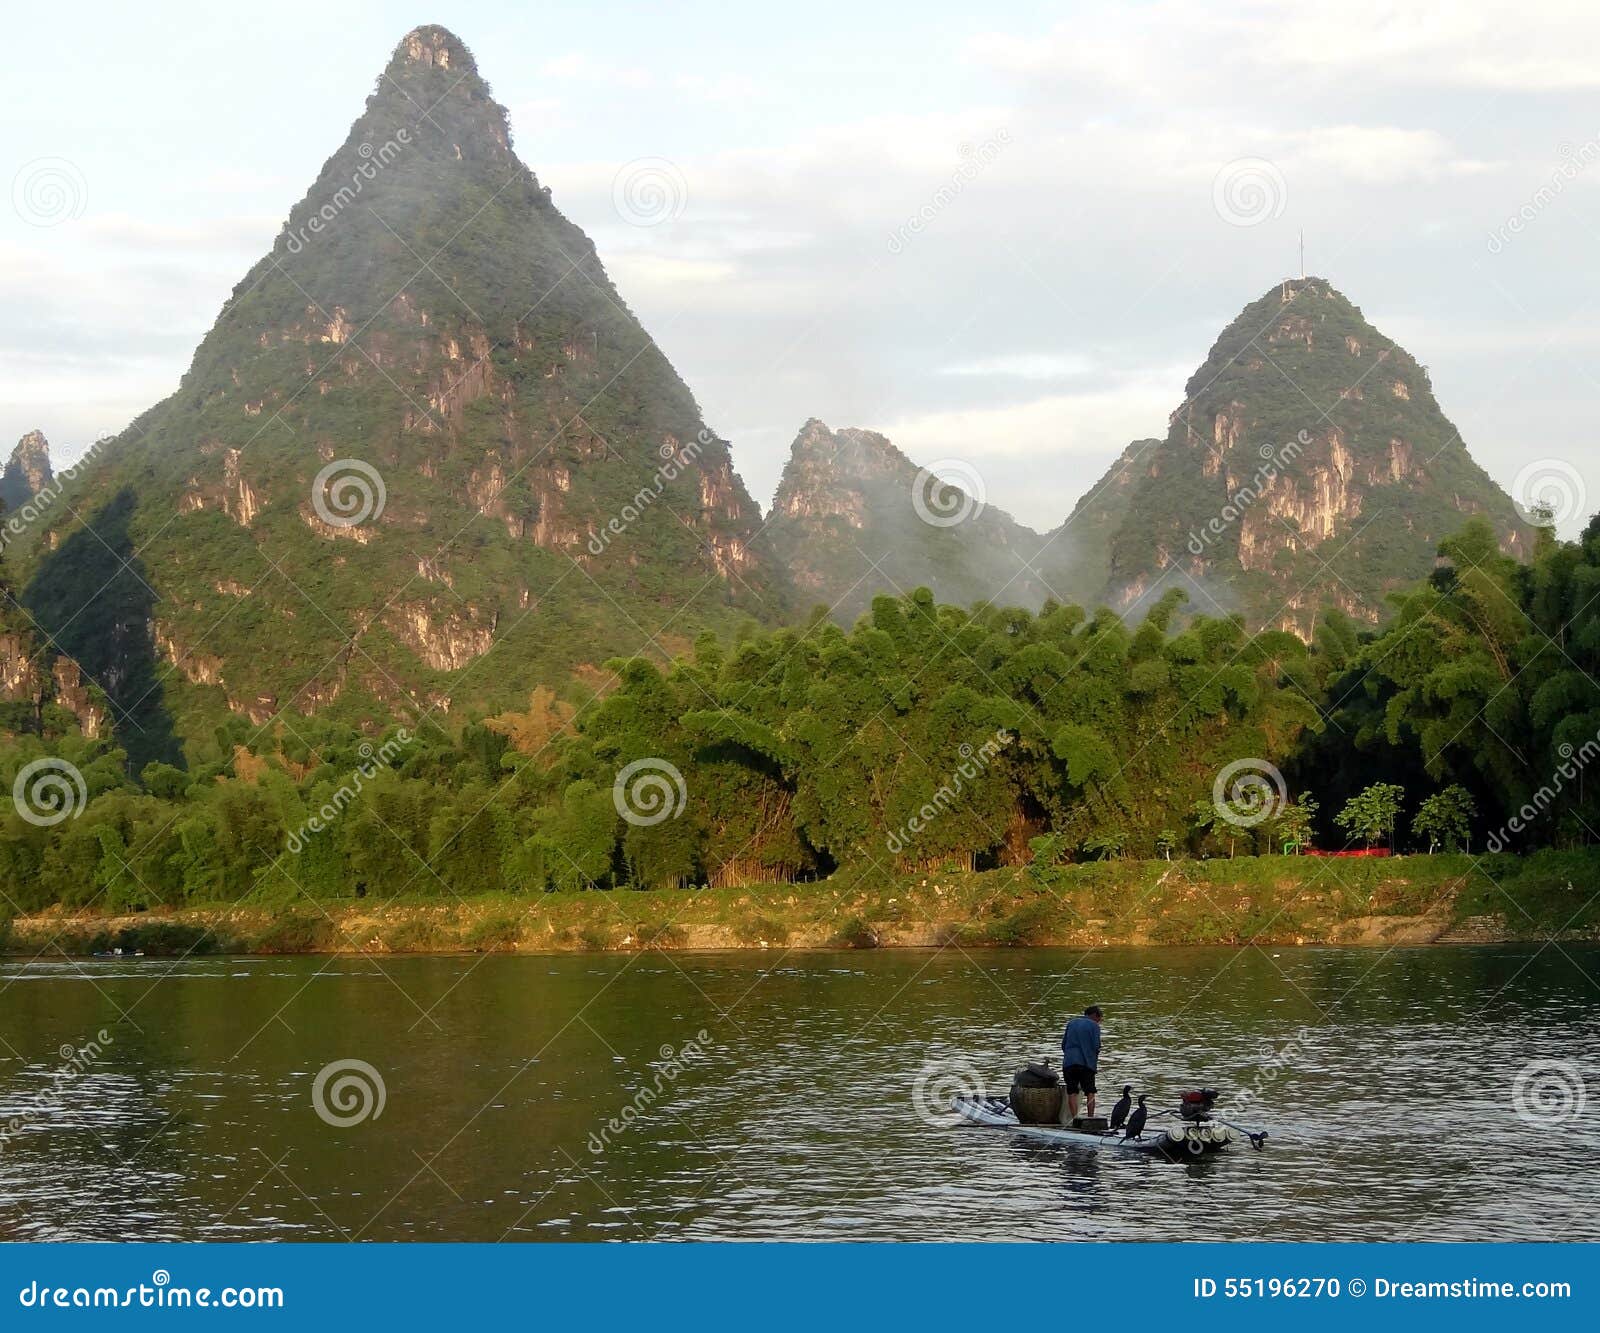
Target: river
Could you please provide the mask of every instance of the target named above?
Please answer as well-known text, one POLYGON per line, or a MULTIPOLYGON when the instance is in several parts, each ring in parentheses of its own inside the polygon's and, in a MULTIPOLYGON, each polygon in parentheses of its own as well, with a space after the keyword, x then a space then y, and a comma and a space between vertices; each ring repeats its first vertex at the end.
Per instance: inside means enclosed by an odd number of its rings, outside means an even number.
POLYGON ((1363 1240, 1600 1239, 1595 1159, 1600 1150, 1600 947, 1528 945, 1421 949, 1171 949, 509 956, 294 957, 10 963, 0 968, 0 1238, 136 1240, 1109 1239, 1363 1240), (1240 1145, 1198 1164, 1127 1159, 1020 1141, 1000 1131, 950 1126, 935 1102, 953 1085, 1003 1093, 1020 1058, 1056 1052, 1063 1018, 1093 1000, 1105 1006, 1102 1089, 1134 1081, 1158 1108, 1200 1081, 1220 1088, 1239 1121, 1270 1129, 1265 1152, 1240 1145))

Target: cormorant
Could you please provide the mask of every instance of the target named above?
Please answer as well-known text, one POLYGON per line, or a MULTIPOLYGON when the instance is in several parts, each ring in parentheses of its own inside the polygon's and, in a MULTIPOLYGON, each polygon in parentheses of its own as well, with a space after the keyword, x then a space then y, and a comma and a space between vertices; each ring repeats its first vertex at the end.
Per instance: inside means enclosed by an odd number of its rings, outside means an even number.
POLYGON ((1132 1104, 1132 1085, 1124 1085, 1121 1098, 1114 1104, 1110 1115, 1109 1128, 1113 1130, 1121 1129, 1127 1120, 1132 1104))
POLYGON ((1138 1099, 1138 1106, 1133 1111, 1128 1121, 1125 1137, 1129 1139, 1136 1139, 1141 1137, 1148 1115, 1145 1096, 1141 1095, 1138 1099))

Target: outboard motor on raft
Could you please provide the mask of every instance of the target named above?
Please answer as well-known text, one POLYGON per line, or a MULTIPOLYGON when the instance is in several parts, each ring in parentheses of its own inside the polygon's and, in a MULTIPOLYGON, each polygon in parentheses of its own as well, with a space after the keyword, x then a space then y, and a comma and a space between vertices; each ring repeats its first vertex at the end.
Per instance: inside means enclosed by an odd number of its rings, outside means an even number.
POLYGON ((1219 1094, 1218 1090, 1203 1088, 1184 1092, 1180 1096, 1179 1114, 1182 1119, 1188 1121, 1201 1121, 1211 1118, 1219 1094))

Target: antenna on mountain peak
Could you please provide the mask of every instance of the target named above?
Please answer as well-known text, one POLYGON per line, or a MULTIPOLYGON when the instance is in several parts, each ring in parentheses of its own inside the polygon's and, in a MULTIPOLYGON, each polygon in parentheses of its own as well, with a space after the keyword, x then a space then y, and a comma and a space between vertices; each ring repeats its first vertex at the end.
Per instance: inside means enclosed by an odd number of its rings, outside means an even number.
POLYGON ((1299 232, 1300 279, 1304 280, 1306 276, 1305 263, 1305 253, 1304 230, 1302 227, 1299 232))

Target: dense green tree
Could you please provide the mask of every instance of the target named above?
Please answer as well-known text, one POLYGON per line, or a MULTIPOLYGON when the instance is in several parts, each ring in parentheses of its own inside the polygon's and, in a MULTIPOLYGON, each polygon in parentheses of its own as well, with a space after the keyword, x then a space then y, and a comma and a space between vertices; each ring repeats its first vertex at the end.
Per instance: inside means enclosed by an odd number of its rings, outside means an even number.
POLYGON ((1470 849, 1472 823, 1476 815, 1476 807, 1470 793, 1458 784, 1453 784, 1422 801, 1412 821, 1413 835, 1427 840, 1429 853, 1433 852, 1442 844, 1448 852, 1463 846, 1470 849))
POLYGON ((1274 837, 1285 849, 1302 850, 1311 843, 1316 815, 1320 805, 1310 793, 1302 793, 1297 800, 1285 804, 1274 820, 1272 825, 1274 837))
POLYGON ((1368 848, 1381 839, 1387 839, 1392 848, 1393 832, 1398 820, 1405 791, 1397 784, 1375 782, 1350 799, 1335 817, 1335 822, 1352 836, 1361 838, 1368 848))

